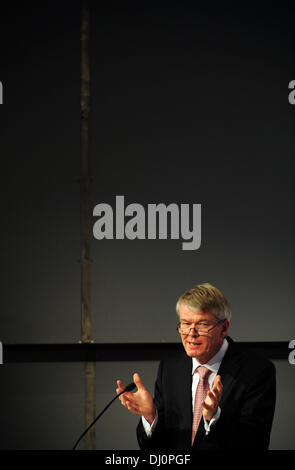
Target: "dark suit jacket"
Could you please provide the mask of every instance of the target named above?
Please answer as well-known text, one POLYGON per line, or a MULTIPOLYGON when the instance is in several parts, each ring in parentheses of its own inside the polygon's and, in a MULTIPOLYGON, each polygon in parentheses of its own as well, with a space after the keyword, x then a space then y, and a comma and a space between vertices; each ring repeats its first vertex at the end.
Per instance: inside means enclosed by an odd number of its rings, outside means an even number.
POLYGON ((220 403, 221 413, 220 417, 207 436, 204 429, 203 418, 199 426, 193 447, 191 449, 192 419, 192 398, 191 394, 192 374, 192 359, 186 355, 185 351, 176 353, 175 356, 161 362, 159 368, 155 388, 155 405, 158 411, 159 420, 151 438, 147 437, 141 421, 137 428, 137 435, 140 448, 147 451, 168 449, 179 450, 216 450, 247 449, 259 449, 264 450, 268 448, 275 406, 276 390, 275 367, 271 362, 253 352, 245 350, 228 337, 229 347, 223 359, 218 372, 221 376, 223 391, 220 403))

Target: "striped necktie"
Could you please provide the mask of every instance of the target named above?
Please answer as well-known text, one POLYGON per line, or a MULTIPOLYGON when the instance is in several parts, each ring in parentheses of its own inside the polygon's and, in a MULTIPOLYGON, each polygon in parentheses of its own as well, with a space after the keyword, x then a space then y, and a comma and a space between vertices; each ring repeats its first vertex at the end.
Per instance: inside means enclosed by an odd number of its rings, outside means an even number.
POLYGON ((196 390, 194 402, 193 424, 192 425, 192 446, 194 441, 202 415, 203 409, 201 405, 202 402, 205 398, 209 389, 208 377, 211 372, 209 369, 204 366, 200 366, 196 369, 199 374, 199 382, 196 390))

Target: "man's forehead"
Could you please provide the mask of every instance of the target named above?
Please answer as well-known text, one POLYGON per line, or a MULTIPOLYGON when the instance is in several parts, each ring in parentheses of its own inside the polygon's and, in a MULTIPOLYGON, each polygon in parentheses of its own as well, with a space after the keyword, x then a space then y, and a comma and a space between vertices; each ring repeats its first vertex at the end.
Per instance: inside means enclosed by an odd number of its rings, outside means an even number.
POLYGON ((179 315, 181 319, 190 319, 195 320, 203 318, 204 319, 210 319, 215 316, 210 312, 205 312, 199 309, 197 309, 191 310, 191 309, 188 305, 182 304, 180 307, 179 311, 179 315))

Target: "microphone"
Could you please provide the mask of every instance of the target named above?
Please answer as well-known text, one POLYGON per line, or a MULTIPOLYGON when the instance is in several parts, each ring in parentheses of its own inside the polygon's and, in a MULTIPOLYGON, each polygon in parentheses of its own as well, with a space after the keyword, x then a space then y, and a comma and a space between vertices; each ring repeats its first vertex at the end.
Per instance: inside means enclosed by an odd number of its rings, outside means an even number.
POLYGON ((103 414, 116 399, 121 395, 126 392, 132 391, 137 386, 133 383, 135 382, 132 382, 125 387, 123 391, 116 395, 108 404, 99 414, 93 421, 85 430, 78 439, 75 444, 72 450, 75 450, 78 444, 81 440, 86 434, 89 430, 95 423, 103 414))

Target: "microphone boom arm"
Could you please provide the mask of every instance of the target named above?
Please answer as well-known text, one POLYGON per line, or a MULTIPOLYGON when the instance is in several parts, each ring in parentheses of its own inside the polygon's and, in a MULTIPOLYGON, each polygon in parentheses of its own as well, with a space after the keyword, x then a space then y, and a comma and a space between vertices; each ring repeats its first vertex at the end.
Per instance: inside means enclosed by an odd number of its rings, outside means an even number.
POLYGON ((136 387, 134 383, 133 382, 131 383, 125 387, 125 389, 114 397, 99 414, 92 422, 84 431, 78 439, 75 444, 72 450, 75 450, 77 446, 81 440, 95 423, 104 413, 117 398, 121 395, 126 392, 131 391, 136 387))

